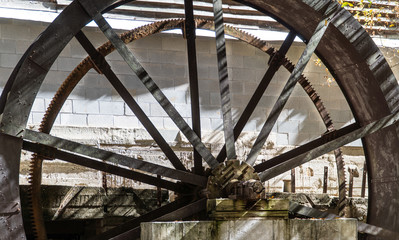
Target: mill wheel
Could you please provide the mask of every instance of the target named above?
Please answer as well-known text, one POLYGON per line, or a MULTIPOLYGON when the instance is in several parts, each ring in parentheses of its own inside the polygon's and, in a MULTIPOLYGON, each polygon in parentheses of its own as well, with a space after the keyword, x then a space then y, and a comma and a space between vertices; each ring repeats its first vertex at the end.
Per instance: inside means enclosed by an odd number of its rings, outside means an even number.
MULTIPOLYGON (((2 222, 7 228, 5 237, 24 236, 19 208, 18 179, 19 152, 24 149, 49 158, 55 158, 134 179, 180 193, 185 196, 148 214, 142 216, 105 234, 103 238, 138 234, 140 222, 158 219, 173 219, 189 217, 205 208, 203 189, 207 187, 208 177, 202 170, 202 158, 211 169, 217 169, 221 162, 226 162, 226 166, 236 158, 234 142, 236 133, 232 122, 226 61, 223 20, 220 16, 220 2, 215 2, 215 24, 224 129, 226 146, 217 157, 213 156, 201 141, 198 121, 194 121, 191 129, 101 15, 125 2, 80 0, 72 2, 27 51, 15 69, 3 92, 0 105, 2 114, 1 131, 1 164, 7 171, 2 180, 8 186, 2 191, 5 204, 2 208, 11 215, 2 222), (46 134, 33 131, 25 128, 32 104, 46 74, 61 51, 74 35, 78 39, 100 71, 106 75, 115 88, 140 119, 143 124, 176 169, 160 166, 97 149, 46 134), (124 59, 194 147, 194 172, 187 171, 183 165, 146 117, 140 113, 141 109, 115 76, 112 71, 81 30, 93 18, 124 59), (156 178, 141 171, 177 180, 177 182, 156 178), (121 166, 136 169, 130 170, 121 166)), ((291 32, 279 51, 281 53, 287 50, 295 34, 305 39, 307 46, 269 116, 244 164, 250 168, 252 164, 260 181, 265 181, 363 136, 369 174, 369 206, 368 219, 369 223, 387 230, 395 231, 399 224, 397 211, 399 203, 397 153, 395 146, 398 140, 394 123, 397 118, 397 101, 395 97, 398 87, 392 73, 378 49, 357 22, 335 2, 325 1, 270 1, 238 1, 273 17, 288 28, 291 32), (262 163, 255 165, 257 157, 288 98, 313 52, 317 53, 334 76, 351 107, 356 123, 328 134, 295 149, 262 163), (383 201, 391 198, 389 204, 383 201)), ((193 119, 198 119, 198 103, 196 73, 193 28, 187 27, 190 79, 193 119)), ((186 26, 193 26, 193 20, 188 13, 186 26)), ((271 76, 276 72, 280 64, 275 64, 275 70, 269 66, 271 76)), ((187 13, 193 8, 186 6, 187 13)), ((217 183, 222 189, 226 185, 217 183)))

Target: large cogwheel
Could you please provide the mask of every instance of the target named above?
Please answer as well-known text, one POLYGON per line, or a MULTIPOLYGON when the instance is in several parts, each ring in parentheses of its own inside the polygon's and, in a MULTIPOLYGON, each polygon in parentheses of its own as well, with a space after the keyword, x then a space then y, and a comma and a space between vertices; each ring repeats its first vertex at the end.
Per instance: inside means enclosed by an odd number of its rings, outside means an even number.
MULTIPOLYGON (((52 100, 45 114, 40 126, 39 131, 49 134, 58 114, 69 95, 75 87, 88 71, 94 68, 97 72, 101 74, 101 70, 97 68, 91 58, 87 57, 72 71, 59 88, 52 100)), ((47 239, 42 212, 41 193, 41 184, 42 164, 44 159, 40 155, 34 154, 31 160, 30 167, 29 178, 30 186, 29 190, 30 196, 30 206, 33 229, 36 239, 47 239)), ((295 66, 285 56, 281 56, 277 50, 272 47, 266 42, 241 30, 231 26, 225 25, 225 33, 249 44, 259 49, 269 55, 271 60, 269 63, 275 62, 292 72, 295 66)), ((184 18, 164 21, 156 22, 132 30, 124 33, 120 37, 125 44, 167 30, 184 28, 184 18)), ((302 75, 298 81, 312 101, 320 115, 326 127, 327 132, 335 131, 332 121, 320 97, 307 79, 302 75)), ((340 216, 343 216, 346 200, 346 194, 345 171, 344 162, 341 149, 334 150, 336 161, 339 188, 338 190, 339 196, 338 211, 340 216)), ((197 28, 201 29, 214 30, 214 24, 212 21, 196 19, 195 22, 197 28)), ((101 55, 106 56, 115 50, 114 46, 109 42, 107 42, 97 49, 101 55)), ((223 156, 218 157, 223 158, 223 156)))

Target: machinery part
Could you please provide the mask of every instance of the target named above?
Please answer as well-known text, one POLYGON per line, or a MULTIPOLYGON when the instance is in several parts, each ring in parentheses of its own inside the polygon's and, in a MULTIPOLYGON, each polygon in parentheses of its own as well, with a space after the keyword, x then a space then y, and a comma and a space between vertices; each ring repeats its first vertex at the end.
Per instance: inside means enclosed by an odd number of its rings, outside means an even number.
MULTIPOLYGON (((70 74, 58 90, 51 102, 46 112, 39 128, 39 131, 49 133, 60 110, 73 89, 89 70, 93 68, 97 70, 101 74, 101 70, 95 65, 90 57, 86 57, 70 74)), ((41 170, 43 158, 35 154, 31 161, 30 172, 30 196, 32 223, 35 234, 38 238, 42 239, 46 236, 42 216, 40 190, 41 180, 41 170)), ((270 46, 265 42, 247 33, 229 25, 225 25, 225 33, 249 44, 263 51, 269 55, 271 60, 269 64, 275 63, 284 67, 291 73, 294 68, 294 64, 285 57, 281 55, 281 52, 270 46)), ((127 44, 133 41, 153 34, 172 29, 183 28, 185 23, 183 19, 176 19, 157 22, 137 28, 128 32, 124 33, 120 36, 123 42, 127 44)), ((311 99, 320 115, 325 125, 328 132, 334 131, 334 127, 331 119, 320 97, 305 77, 302 75, 298 82, 311 99)), ((345 177, 345 168, 341 150, 338 148, 335 152, 337 167, 338 177, 339 191, 339 215, 343 216, 346 198, 345 177)), ((106 56, 115 50, 112 43, 108 42, 96 49, 104 56, 106 56)), ((212 30, 214 29, 212 21, 196 19, 195 24, 198 28, 212 30)), ((235 182, 234 187, 230 185, 231 190, 244 187, 235 182)), ((245 185, 250 184, 252 187, 255 183, 245 181, 245 185)), ((247 180, 254 179, 256 175, 252 175, 252 178, 246 178, 247 180)), ((218 192, 217 187, 211 187, 218 192)), ((262 193, 254 194, 259 197, 262 193)), ((221 195, 215 193, 211 196, 221 195)), ((208 183, 208 191, 211 189, 208 183)), ((227 198, 229 194, 224 194, 227 198)), ((212 174, 216 176, 219 174, 212 174)))
MULTIPOLYGON (((395 147, 399 142, 395 126, 391 125, 398 119, 398 85, 392 73, 378 49, 358 23, 343 9, 339 9, 332 20, 316 48, 316 52, 330 70, 339 84, 351 107, 357 123, 329 134, 271 160, 254 166, 255 171, 259 172, 261 180, 266 180, 269 176, 283 173, 287 167, 293 167, 303 162, 297 160, 305 155, 307 162, 314 156, 323 154, 359 137, 363 137, 369 173, 369 196, 370 200, 368 218, 369 223, 394 232, 399 226, 398 214, 399 204, 398 164, 397 159, 399 152, 395 147), (391 198, 389 203, 383 201, 391 198)), ((180 119, 178 112, 168 103, 159 89, 138 63, 132 54, 124 46, 101 14, 127 1, 106 0, 102 1, 80 0, 71 3, 36 41, 24 56, 10 80, 12 88, 2 93, 7 99, 5 106, 0 106, 0 109, 4 109, 0 129, 5 135, 1 139, 23 137, 23 147, 49 157, 59 156, 79 162, 88 160, 83 156, 78 155, 73 152, 66 156, 64 152, 55 148, 41 138, 39 133, 29 132, 25 128, 30 109, 43 79, 58 55, 70 39, 78 34, 83 27, 94 18, 104 33, 115 45, 117 49, 148 88, 153 89, 157 99, 197 150, 211 167, 216 168, 214 159, 199 141, 199 136, 180 119), (25 138, 26 134, 37 138, 33 141, 25 138), (69 27, 63 27, 67 22, 69 27)), ((314 38, 313 33, 318 25, 322 27, 325 18, 326 9, 338 9, 339 4, 326 0, 289 0, 273 1, 237 0, 271 16, 307 41, 314 38)), ((146 216, 145 221, 151 221, 163 216, 186 217, 203 210, 202 199, 192 203, 195 208, 180 202, 169 209, 161 208, 150 214, 154 217, 146 216)), ((133 229, 127 225, 122 225, 112 233, 117 239, 133 229)), ((19 196, 11 194, 4 202, 19 202, 19 196)), ((150 179, 153 185, 167 184, 157 179, 150 179)), ((19 237, 23 233, 22 226, 17 226, 15 230, 19 237)), ((10 154, 10 149, 0 148, 0 154, 10 154)), ((169 187, 177 188, 181 185, 168 182, 169 187)), ((121 174, 122 168, 115 166, 115 172, 121 174)), ((19 163, 8 163, 11 170, 19 163)), ((20 151, 16 145, 14 155, 19 155, 20 151)), ((299 70, 290 77, 296 80, 299 70)), ((14 182, 18 182, 17 176, 10 176, 14 182)), ((7 232, 5 236, 7 238, 12 235, 7 232)), ((97 239, 105 239, 98 235, 97 239)), ((102 60, 91 58, 95 61, 102 60)), ((308 55, 311 51, 303 55, 308 55)))

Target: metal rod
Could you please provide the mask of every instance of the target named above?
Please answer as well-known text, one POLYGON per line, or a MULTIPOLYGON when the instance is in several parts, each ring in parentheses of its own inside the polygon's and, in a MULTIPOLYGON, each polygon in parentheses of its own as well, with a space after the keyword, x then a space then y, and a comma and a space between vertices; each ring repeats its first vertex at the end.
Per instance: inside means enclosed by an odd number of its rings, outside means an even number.
POLYGON ((365 196, 366 183, 367 179, 367 166, 366 161, 365 161, 363 169, 362 180, 361 195, 362 198, 366 197, 365 196))
POLYGON ((294 193, 295 193, 295 188, 296 188, 295 184, 296 186, 295 179, 295 168, 292 168, 291 171, 291 192, 294 193))
MULTIPOLYGON (((270 61, 270 65, 258 86, 251 98, 240 117, 234 128, 234 138, 236 141, 241 133, 245 126, 255 109, 268 86, 275 74, 283 63, 279 60, 285 56, 293 42, 296 36, 296 34, 292 31, 290 31, 287 37, 284 41, 278 52, 274 56, 272 61, 270 61)), ((223 162, 226 157, 226 145, 224 145, 222 149, 216 158, 218 162, 223 162)))
POLYGON ((79 2, 87 13, 92 17, 99 27, 100 29, 115 47, 124 60, 138 77, 144 85, 158 102, 172 120, 195 148, 201 155, 211 168, 214 168, 219 164, 214 157, 194 131, 189 126, 167 98, 161 90, 151 78, 136 58, 119 37, 101 14, 96 11, 96 6, 92 2, 79 0, 79 2))
POLYGON ((348 167, 349 175, 349 185, 348 196, 351 197, 352 197, 353 191, 353 181, 354 177, 353 170, 349 168, 348 167))
POLYGON ((107 78, 114 88, 126 103, 148 132, 175 168, 181 170, 186 170, 186 169, 174 152, 160 133, 134 99, 116 75, 112 70, 110 65, 107 62, 104 56, 99 53, 82 31, 79 31, 75 36, 94 62, 95 64, 107 78))
MULTIPOLYGON (((162 191, 161 187, 157 187, 157 204, 159 208, 162 204, 162 191)), ((156 178, 161 179, 161 176, 159 175, 156 176, 158 177, 156 178)))
POLYGON ((301 165, 313 159, 336 149, 357 139, 364 137, 377 131, 380 129, 390 126, 399 120, 399 111, 398 111, 362 127, 360 127, 355 123, 340 129, 326 134, 319 138, 297 148, 287 152, 254 167, 256 172, 262 172, 259 174, 262 181, 265 181, 289 170, 294 167, 301 165))
MULTIPOLYGON (((198 74, 196 52, 196 41, 195 43, 196 35, 196 30, 193 11, 193 0, 184 0, 185 10, 185 14, 184 35, 187 40, 187 48, 188 62, 190 90, 191 107, 192 121, 193 130, 198 136, 201 140, 201 132, 200 111, 198 79, 198 74)), ((202 158, 200 154, 194 149, 194 172, 198 174, 203 174, 204 169, 202 165, 202 158)))
POLYGON ((41 144, 24 141, 23 144, 23 150, 31 151, 43 156, 62 160, 79 165, 120 176, 152 185, 157 186, 174 191, 183 193, 187 193, 188 191, 187 187, 179 183, 175 183, 157 178, 149 175, 125 168, 120 167, 115 165, 104 162, 99 161, 82 156, 77 155, 63 151, 41 144))
POLYGON ((223 17, 222 0, 213 0, 214 22, 215 26, 216 42, 216 47, 218 66, 219 86, 220 88, 221 104, 223 119, 223 124, 225 141, 226 149, 227 159, 236 159, 236 155, 234 135, 233 129, 234 129, 232 118, 231 100, 230 97, 229 83, 227 65, 226 47, 225 40, 223 17))
POLYGON ((335 4, 329 4, 322 20, 318 25, 298 62, 288 80, 276 102, 272 109, 255 142, 249 154, 247 159, 247 163, 254 164, 269 135, 279 116, 294 89, 295 86, 306 66, 313 54, 321 40, 325 32, 329 25, 330 21, 331 7, 335 4))
POLYGON ((328 166, 326 166, 324 167, 324 171, 323 186, 323 193, 327 193, 328 177, 328 166))
POLYGON ((153 174, 157 174, 166 177, 182 181, 183 182, 201 186, 206 186, 207 181, 206 177, 183 171, 173 169, 159 165, 112 152, 100 149, 75 142, 56 137, 46 134, 26 129, 24 133, 24 140, 27 140, 51 147, 56 148, 97 159, 107 162, 147 172, 153 174))

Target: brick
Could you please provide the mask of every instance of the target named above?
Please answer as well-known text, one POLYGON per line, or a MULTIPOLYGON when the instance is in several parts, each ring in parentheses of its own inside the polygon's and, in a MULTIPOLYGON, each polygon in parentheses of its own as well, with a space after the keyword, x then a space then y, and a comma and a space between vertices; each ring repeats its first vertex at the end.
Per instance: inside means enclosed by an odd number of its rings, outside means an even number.
POLYGON ((124 102, 119 102, 103 101, 99 101, 100 113, 100 114, 115 115, 124 115, 124 102))
POLYGON ((87 126, 87 115, 85 114, 74 114, 62 113, 61 116, 61 125, 68 126, 87 126))
POLYGON ((200 91, 218 92, 219 90, 219 84, 217 80, 201 80, 199 86, 200 91))
POLYGON ((210 53, 211 49, 209 48, 214 47, 215 47, 214 45, 210 44, 210 42, 208 38, 204 39, 201 39, 197 38, 196 43, 196 51, 200 53, 210 53))
POLYGON ((114 126, 113 117, 112 115, 93 115, 89 114, 87 118, 87 121, 89 126, 100 127, 110 127, 114 126))
POLYGON ((73 100, 73 112, 76 113, 80 114, 84 113, 89 114, 98 114, 99 112, 99 105, 97 101, 83 100, 73 100))
POLYGON ((139 126, 139 122, 137 118, 133 116, 114 116, 114 125, 115 127, 126 128, 138 128, 139 126))

